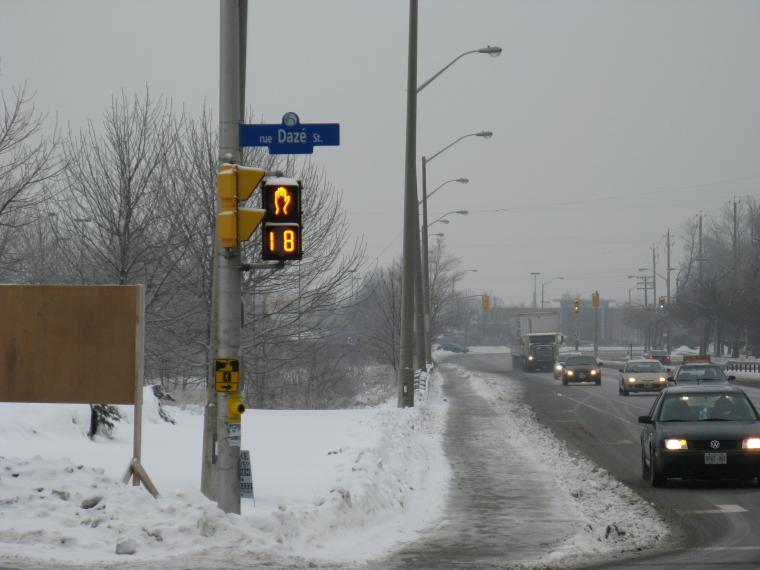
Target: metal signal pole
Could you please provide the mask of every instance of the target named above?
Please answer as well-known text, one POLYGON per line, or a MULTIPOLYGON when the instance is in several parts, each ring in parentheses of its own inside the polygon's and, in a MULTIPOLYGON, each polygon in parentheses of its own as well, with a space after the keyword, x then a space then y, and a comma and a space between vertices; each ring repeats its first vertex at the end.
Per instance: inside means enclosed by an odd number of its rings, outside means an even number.
MULTIPOLYGON (((243 94, 241 55, 241 38, 245 36, 245 23, 241 19, 241 14, 247 11, 241 4, 246 5, 246 0, 220 0, 220 74, 219 131, 220 163, 239 163, 241 154, 239 143, 239 126, 242 122, 243 94)), ((218 344, 216 357, 222 359, 240 359, 241 317, 240 248, 226 248, 216 257, 218 279, 217 294, 217 326, 218 344)), ((240 454, 240 423, 230 422, 228 401, 239 396, 235 393, 217 393, 216 452, 216 502, 224 512, 240 514, 239 460, 240 454)))

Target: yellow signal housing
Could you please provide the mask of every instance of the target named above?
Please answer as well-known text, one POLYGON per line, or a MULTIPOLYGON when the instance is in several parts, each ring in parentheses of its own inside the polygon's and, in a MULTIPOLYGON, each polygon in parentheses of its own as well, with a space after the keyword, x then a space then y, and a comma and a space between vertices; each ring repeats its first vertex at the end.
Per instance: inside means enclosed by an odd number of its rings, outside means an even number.
POLYGON ((488 294, 482 294, 481 299, 481 309, 485 310, 489 310, 491 308, 491 304, 490 297, 488 294))
POLYGON ((237 178, 233 165, 223 164, 217 178, 217 193, 219 200, 219 213, 217 216, 217 234, 223 248, 232 248, 237 247, 237 178))
POLYGON ((223 163, 220 167, 217 179, 217 192, 219 200, 219 213, 217 217, 217 235, 223 248, 237 248, 240 241, 247 241, 264 216, 266 210, 256 209, 244 209, 238 208, 238 203, 248 199, 266 174, 263 169, 223 163))
POLYGON ((250 239, 253 232, 258 226, 266 213, 266 210, 262 209, 252 209, 246 208, 244 209, 239 209, 237 217, 237 239, 240 241, 246 241, 250 239))
POLYGON ((250 198, 251 195, 255 189, 266 175, 266 171, 262 169, 253 167, 241 166, 240 165, 236 167, 237 175, 237 197, 239 201, 244 201, 250 198))

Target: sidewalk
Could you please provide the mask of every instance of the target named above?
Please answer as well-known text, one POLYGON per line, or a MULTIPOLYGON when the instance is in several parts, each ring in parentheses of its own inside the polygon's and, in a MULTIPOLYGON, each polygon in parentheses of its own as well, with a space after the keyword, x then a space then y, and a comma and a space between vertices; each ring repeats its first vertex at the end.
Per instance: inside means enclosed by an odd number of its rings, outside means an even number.
POLYGON ((552 545, 560 544, 575 533, 578 520, 567 516, 574 511, 557 492, 552 473, 540 463, 530 449, 523 449, 511 439, 497 405, 478 394, 470 380, 460 369, 444 363, 438 370, 444 379, 443 393, 450 403, 444 439, 444 449, 454 473, 445 513, 438 525, 429 531, 429 537, 409 545, 393 556, 369 567, 376 568, 420 569, 464 567, 469 568, 498 568, 543 558, 552 545))

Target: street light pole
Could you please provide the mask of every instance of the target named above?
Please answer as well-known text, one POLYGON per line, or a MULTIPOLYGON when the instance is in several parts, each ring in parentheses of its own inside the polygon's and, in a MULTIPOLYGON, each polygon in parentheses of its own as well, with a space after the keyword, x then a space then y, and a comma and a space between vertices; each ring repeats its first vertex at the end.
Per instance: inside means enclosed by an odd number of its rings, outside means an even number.
POLYGON ((546 282, 542 281, 541 298, 541 308, 543 311, 544 307, 544 295, 545 285, 550 285, 553 281, 558 280, 562 280, 565 278, 563 277, 555 277, 546 282))
POLYGON ((414 403, 414 375, 412 355, 413 343, 413 332, 414 240, 418 238, 414 234, 417 211, 416 176, 415 170, 416 158, 417 70, 417 48, 418 0, 410 0, 408 60, 407 92, 405 172, 403 250, 400 349, 398 379, 398 407, 412 407, 414 403))
MULTIPOLYGON (((421 249, 423 257, 422 270, 424 311, 425 333, 425 353, 427 362, 432 362, 432 340, 430 336, 430 316, 431 312, 429 284, 429 249, 427 231, 428 226, 427 215, 427 203, 428 199, 427 188, 427 164, 447 150, 465 138, 476 136, 488 139, 494 135, 491 131, 480 131, 461 136, 438 151, 429 158, 422 156, 421 162, 422 180, 422 200, 423 216, 421 237, 422 241, 421 249)), ((462 183, 468 183, 469 179, 454 179, 462 183)), ((430 197, 445 184, 444 183, 431 192, 430 197)))
POLYGON ((533 309, 537 308, 537 276, 541 274, 540 272, 533 272, 529 273, 534 277, 534 287, 532 305, 533 309))
POLYGON ((414 280, 415 264, 415 248, 412 239, 419 240, 419 232, 415 232, 415 219, 418 219, 415 163, 416 150, 417 94, 461 57, 471 53, 485 53, 497 57, 501 52, 501 48, 491 46, 463 53, 421 85, 417 83, 417 40, 418 18, 418 0, 410 0, 408 59, 406 123, 404 210, 402 276, 401 324, 398 382, 398 407, 410 407, 414 405, 414 392, 413 388, 414 374, 413 362, 414 280))

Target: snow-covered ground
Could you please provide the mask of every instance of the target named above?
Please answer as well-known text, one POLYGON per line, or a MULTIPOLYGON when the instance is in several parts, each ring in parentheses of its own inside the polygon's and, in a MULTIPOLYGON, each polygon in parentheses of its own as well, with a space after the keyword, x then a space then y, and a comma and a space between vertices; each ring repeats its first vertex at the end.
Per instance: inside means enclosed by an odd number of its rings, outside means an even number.
POLYGON ((155 500, 143 489, 121 484, 120 480, 131 457, 132 406, 120 407, 124 420, 118 424, 113 438, 86 439, 90 407, 80 405, 0 404, 0 564, 76 564, 94 568, 127 560, 151 562, 174 557, 200 561, 216 552, 264 564, 299 564, 299 560, 361 561, 382 555, 401 542, 411 540, 442 513, 451 472, 441 445, 446 406, 434 382, 428 399, 413 409, 398 409, 392 405, 363 409, 327 411, 247 411, 243 419, 243 447, 251 452, 255 501, 243 499, 241 516, 225 514, 199 492, 202 425, 201 413, 169 407, 177 425, 161 421, 153 392, 146 388, 143 430, 143 464, 161 494, 155 500), (131 555, 116 554, 117 548, 136 551, 131 555))
MULTIPOLYGON (((243 447, 251 452, 256 503, 244 498, 241 515, 226 515, 199 493, 202 416, 196 409, 168 408, 177 425, 160 420, 156 398, 146 388, 143 430, 143 464, 162 495, 154 500, 144 489, 123 485, 120 481, 131 455, 132 406, 120 407, 124 420, 117 425, 113 438, 86 439, 90 411, 87 406, 0 404, 0 566, 64 568, 68 565, 90 568, 112 567, 129 560, 131 568, 201 568, 239 560, 250 566, 297 567, 335 563, 351 567, 387 554, 405 543, 431 534, 444 514, 452 472, 443 450, 447 406, 438 372, 434 372, 429 394, 412 409, 397 409, 394 402, 373 408, 324 411, 247 411, 243 419, 243 447), (117 555, 117 549, 135 553, 117 555)), ((512 434, 517 448, 531 451, 527 459, 547 470, 569 511, 566 516, 578 522, 566 541, 546 547, 546 556, 525 563, 530 567, 559 567, 655 545, 668 532, 653 508, 599 467, 571 453, 520 404, 518 391, 499 378, 463 372, 481 395, 503 411, 504 430, 512 434)), ((505 352, 503 347, 487 347, 472 352, 505 352)), ((543 545, 538 522, 535 541, 543 545)))

